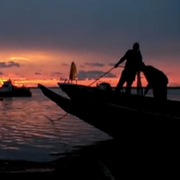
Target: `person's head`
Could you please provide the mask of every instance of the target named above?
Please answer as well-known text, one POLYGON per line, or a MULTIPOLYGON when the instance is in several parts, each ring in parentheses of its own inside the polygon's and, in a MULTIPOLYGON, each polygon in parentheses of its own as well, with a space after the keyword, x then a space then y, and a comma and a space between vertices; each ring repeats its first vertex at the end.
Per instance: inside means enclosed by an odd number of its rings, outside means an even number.
POLYGON ((133 49, 137 51, 138 49, 139 51, 139 46, 140 48, 139 43, 135 42, 133 45, 133 49))
POLYGON ((141 62, 140 66, 140 70, 143 72, 145 70, 146 66, 144 62, 141 62))

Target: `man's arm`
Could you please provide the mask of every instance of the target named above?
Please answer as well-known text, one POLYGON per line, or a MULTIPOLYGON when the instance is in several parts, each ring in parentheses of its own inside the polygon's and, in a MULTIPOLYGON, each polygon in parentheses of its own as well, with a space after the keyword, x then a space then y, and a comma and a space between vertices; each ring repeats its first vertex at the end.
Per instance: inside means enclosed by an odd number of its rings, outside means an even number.
POLYGON ((119 64, 120 64, 126 60, 127 58, 127 56, 128 50, 123 57, 116 63, 114 67, 117 68, 119 64))

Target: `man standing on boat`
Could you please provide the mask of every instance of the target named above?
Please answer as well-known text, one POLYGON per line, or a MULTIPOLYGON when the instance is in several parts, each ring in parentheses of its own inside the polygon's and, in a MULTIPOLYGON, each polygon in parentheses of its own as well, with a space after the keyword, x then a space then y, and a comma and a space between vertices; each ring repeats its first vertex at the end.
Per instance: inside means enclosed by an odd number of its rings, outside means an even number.
POLYGON ((121 76, 117 85, 115 91, 118 92, 122 89, 124 83, 126 82, 126 93, 129 94, 130 94, 131 90, 131 87, 134 80, 135 80, 136 74, 140 72, 139 69, 140 64, 142 61, 142 55, 141 55, 139 43, 137 43, 137 42, 133 44, 133 49, 128 50, 125 54, 118 62, 114 67, 117 68, 119 64, 120 64, 126 60, 125 68, 124 69, 121 74, 121 76))
POLYGON ((167 99, 167 89, 168 79, 166 75, 161 71, 157 69, 152 66, 148 65, 145 65, 142 61, 140 68, 144 75, 148 83, 145 90, 144 95, 146 95, 151 87, 153 91, 153 94, 154 98, 163 99, 167 99))

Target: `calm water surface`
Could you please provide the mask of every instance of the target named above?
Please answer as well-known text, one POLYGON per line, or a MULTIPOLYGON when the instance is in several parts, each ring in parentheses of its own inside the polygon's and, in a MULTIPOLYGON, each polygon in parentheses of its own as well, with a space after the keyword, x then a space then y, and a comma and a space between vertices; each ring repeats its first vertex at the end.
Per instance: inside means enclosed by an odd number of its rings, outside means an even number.
MULTIPOLYGON (((36 161, 46 161, 51 160, 56 157, 51 156, 48 154, 68 152, 72 150, 76 146, 81 146, 90 145, 95 142, 104 140, 112 138, 106 134, 96 129, 88 124, 77 118, 69 114, 60 120, 58 119, 66 114, 63 110, 45 96, 43 94, 40 89, 31 89, 32 93, 32 97, 10 98, 4 98, 4 101, 0 101, 0 159, 22 159, 36 161), (50 121, 51 119, 53 123, 50 121)), ((54 89, 54 91, 58 93, 63 94, 60 89, 54 89)))
MULTIPOLYGON (((43 94, 40 89, 31 89, 32 93, 32 97, 14 98, 4 98, 4 101, 0 101, 0 159, 14 159, 12 160, 20 159, 34 161, 49 161, 58 158, 57 156, 51 156, 51 154, 61 153, 68 152, 72 151, 77 146, 83 146, 90 145, 96 142, 111 139, 111 137, 86 123, 79 119, 69 114, 60 120, 59 120, 62 116, 66 114, 63 110, 45 96, 43 94)), ((169 89, 168 92, 168 98, 175 100, 180 100, 180 89, 169 89)), ((66 95, 58 88, 53 88, 52 90, 60 94, 66 95)), ((149 96, 151 96, 151 92, 149 92, 149 96)))

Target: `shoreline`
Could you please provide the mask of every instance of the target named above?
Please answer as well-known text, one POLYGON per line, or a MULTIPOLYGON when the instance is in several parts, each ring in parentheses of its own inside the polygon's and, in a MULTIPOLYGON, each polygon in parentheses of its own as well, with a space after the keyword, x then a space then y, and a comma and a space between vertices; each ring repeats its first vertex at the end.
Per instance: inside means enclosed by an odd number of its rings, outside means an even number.
MULTIPOLYGON (((130 141, 121 140, 119 141, 112 140, 101 142, 91 146, 86 146, 79 150, 74 150, 72 153, 64 154, 64 157, 59 158, 55 160, 48 162, 37 162, 18 160, 20 161, 0 160, 0 175, 6 177, 37 177, 37 175, 48 178, 57 177, 62 180, 74 179, 83 180, 94 180, 103 179, 114 180, 126 177, 126 179, 131 178, 136 178, 155 177, 167 177, 168 173, 172 176, 170 172, 171 168, 173 168, 174 160, 178 161, 177 160, 177 153, 179 154, 178 148, 175 152, 176 145, 172 146, 174 144, 161 143, 157 142, 155 143, 150 141, 144 142, 137 140, 133 139, 130 141)), ((175 174, 176 170, 172 173, 175 174)))

